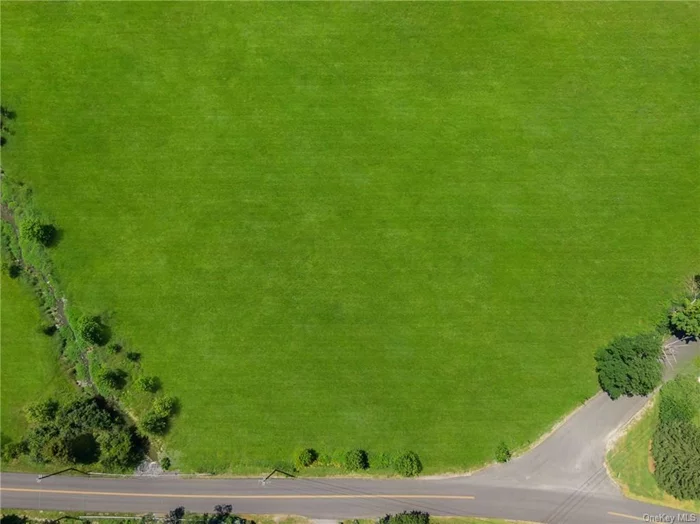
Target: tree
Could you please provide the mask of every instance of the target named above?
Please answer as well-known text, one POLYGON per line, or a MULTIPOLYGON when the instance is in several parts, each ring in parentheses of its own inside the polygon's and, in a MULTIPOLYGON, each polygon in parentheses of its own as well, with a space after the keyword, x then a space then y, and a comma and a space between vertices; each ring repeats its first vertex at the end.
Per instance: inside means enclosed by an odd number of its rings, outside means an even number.
POLYGON ((368 469, 369 465, 368 457, 366 451, 359 449, 354 449, 346 453, 344 463, 346 469, 350 471, 356 471, 368 469))
POLYGON ((112 369, 104 368, 100 370, 97 378, 100 383, 111 389, 120 390, 125 386, 127 376, 126 372, 120 369, 112 369))
POLYGON ((168 417, 174 414, 177 410, 178 403, 176 397, 164 395, 157 398, 154 401, 152 410, 157 414, 163 417, 168 417))
POLYGON ((168 426, 168 417, 151 410, 144 415, 141 421, 141 428, 145 433, 155 435, 162 435, 166 433, 168 426))
POLYGON ((388 514, 377 522, 380 524, 429 524, 430 520, 430 516, 427 512, 415 511, 404 511, 404 512, 392 515, 388 514))
POLYGON ((318 454, 313 448, 307 448, 300 451, 297 455, 295 459, 295 463, 298 469, 309 467, 318 459, 318 454))
POLYGON ((121 428, 110 432, 99 433, 97 439, 100 449, 100 462, 106 468, 112 470, 127 470, 136 466, 141 459, 141 455, 135 434, 132 428, 121 428))
POLYGON ((55 238, 57 232, 54 226, 49 224, 44 224, 34 218, 27 218, 22 221, 20 227, 20 236, 26 240, 33 241, 45 246, 50 246, 55 238))
POLYGON ((621 396, 646 395, 652 392, 662 379, 662 365, 660 359, 662 352, 661 338, 655 333, 632 336, 619 337, 614 340, 606 347, 600 349, 596 355, 598 377, 600 386, 613 400, 621 396))
POLYGON ((654 475, 660 487, 678 499, 700 499, 700 429, 690 422, 682 420, 678 420, 667 423, 660 423, 654 434, 652 445, 652 455, 655 462, 655 468, 654 475))
POLYGON ((123 425, 123 419, 116 413, 103 404, 104 400, 98 397, 83 397, 61 407, 58 412, 56 419, 56 425, 61 428, 61 432, 70 434, 76 436, 87 432, 102 431, 109 431, 118 426, 123 425))
POLYGON ((700 338, 700 300, 697 299, 693 301, 686 299, 682 307, 673 311, 670 316, 670 325, 681 335, 696 338, 700 338))
POLYGON ((510 460, 512 455, 510 450, 508 446, 505 442, 501 441, 498 445, 495 452, 495 457, 497 461, 501 463, 505 463, 510 460))
POLYGON ((423 467, 419 457, 414 451, 408 451, 403 453, 396 458, 394 462, 394 470, 400 475, 406 477, 412 477, 417 475, 422 471, 423 467))
POLYGON ((77 333, 87 344, 102 346, 107 342, 107 332, 106 328, 102 323, 100 317, 96 316, 82 316, 77 323, 77 333))
POLYGON ((136 384, 138 388, 144 391, 154 393, 160 389, 160 382, 158 378, 154 376, 142 376, 137 379, 136 384))
POLYGON ((28 422, 35 424, 44 424, 54 420, 59 408, 59 403, 52 399, 48 399, 28 405, 25 412, 28 422))

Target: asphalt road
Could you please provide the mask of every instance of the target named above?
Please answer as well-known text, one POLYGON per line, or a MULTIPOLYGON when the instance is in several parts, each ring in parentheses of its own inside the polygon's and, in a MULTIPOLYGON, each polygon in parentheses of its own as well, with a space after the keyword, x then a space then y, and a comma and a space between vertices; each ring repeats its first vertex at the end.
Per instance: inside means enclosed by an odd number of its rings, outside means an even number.
MULTIPOLYGON (((387 513, 413 509, 425 510, 434 515, 466 515, 514 519, 556 524, 659 522, 700 522, 700 516, 626 499, 608 476, 603 464, 606 444, 612 434, 631 419, 646 402, 644 398, 623 398, 614 402, 601 394, 590 400, 537 447, 507 464, 491 467, 469 476, 433 479, 294 479, 274 478, 264 485, 257 479, 201 479, 170 477, 131 477, 121 478, 56 476, 37 482, 37 475, 5 473, 0 476, 1 507, 101 512, 162 513, 181 505, 192 511, 210 512, 215 504, 231 503, 238 513, 295 514, 322 519, 374 517, 387 513)), ((677 345, 678 364, 700 354, 700 344, 677 345)), ((667 377, 673 376, 676 364, 667 370, 667 377)))

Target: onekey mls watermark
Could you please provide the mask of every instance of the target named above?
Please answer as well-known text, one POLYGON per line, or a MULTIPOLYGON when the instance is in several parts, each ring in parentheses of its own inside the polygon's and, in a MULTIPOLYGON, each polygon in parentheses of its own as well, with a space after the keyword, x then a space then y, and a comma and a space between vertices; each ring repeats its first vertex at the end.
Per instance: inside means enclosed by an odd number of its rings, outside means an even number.
POLYGON ((643 521, 651 523, 668 524, 691 523, 700 523, 700 519, 697 515, 684 513, 678 513, 674 514, 666 513, 660 513, 656 514, 643 514, 643 521))

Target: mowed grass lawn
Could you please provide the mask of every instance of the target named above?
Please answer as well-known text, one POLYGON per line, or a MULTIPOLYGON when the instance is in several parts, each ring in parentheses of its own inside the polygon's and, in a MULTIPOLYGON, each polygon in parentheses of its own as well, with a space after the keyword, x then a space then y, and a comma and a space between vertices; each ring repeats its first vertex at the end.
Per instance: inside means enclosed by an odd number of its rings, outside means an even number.
POLYGON ((3 272, 0 283, 0 357, 1 361, 0 380, 1 411, 0 420, 2 444, 21 439, 26 428, 26 422, 23 410, 28 404, 51 397, 58 399, 73 391, 73 387, 59 365, 59 353, 55 343, 40 331, 41 323, 38 306, 30 289, 16 280, 11 280, 3 272))
POLYGON ((288 459, 300 445, 326 452, 359 447, 374 451, 416 450, 430 472, 464 469, 491 459, 498 441, 524 446, 597 390, 592 353, 614 335, 649 328, 700 262, 698 56, 698 3, 159 3, 2 3, 2 100, 17 111, 16 133, 2 153, 5 170, 32 185, 38 206, 52 215, 64 234, 53 255, 71 306, 108 315, 115 334, 141 353, 146 373, 157 375, 183 405, 165 444, 182 470, 256 472, 288 459))

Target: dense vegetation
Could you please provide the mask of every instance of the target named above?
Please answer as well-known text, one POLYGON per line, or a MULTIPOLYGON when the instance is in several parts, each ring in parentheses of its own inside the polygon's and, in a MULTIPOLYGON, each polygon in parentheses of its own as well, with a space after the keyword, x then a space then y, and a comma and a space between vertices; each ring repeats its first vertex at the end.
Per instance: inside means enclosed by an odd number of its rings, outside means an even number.
POLYGON ((143 443, 138 437, 133 427, 129 426, 121 414, 112 408, 101 397, 82 397, 62 405, 53 399, 49 399, 30 405, 26 413, 30 429, 22 440, 8 444, 3 449, 3 460, 13 460, 24 454, 37 463, 52 463, 60 465, 100 463, 107 470, 127 470, 135 466, 143 456, 143 443))
MULTIPOLYGON (((55 224, 61 235, 50 253, 71 324, 84 315, 99 315, 124 351, 70 343, 63 352, 83 385, 105 368, 127 372, 125 386, 111 379, 94 384, 102 395, 125 404, 140 422, 158 394, 177 395, 183 406, 162 440, 179 470, 254 473, 294 459, 294 450, 311 444, 341 468, 346 450, 364 448, 371 460, 412 448, 420 455, 427 473, 461 470, 492 459, 501 439, 518 449, 596 391, 593 351, 617 333, 631 333, 653 323, 661 303, 680 289, 682 278, 697 269, 700 216, 690 203, 698 201, 696 132, 699 125, 698 3, 464 3, 2 2, 2 96, 18 114, 1 160, 8 177, 21 177, 33 188, 41 224, 55 224), (159 376, 164 387, 156 394, 133 386, 139 376, 159 376), (683 232, 683 249, 668 247, 683 232)), ((149 415, 149 429, 162 431, 162 419, 149 415)))
POLYGON ((691 338, 700 339, 700 299, 696 298, 692 299, 686 299, 681 307, 679 307, 672 312, 670 320, 671 326, 682 336, 693 337, 691 338))
POLYGON ((655 464, 654 475, 660 487, 678 499, 700 499, 700 384, 695 376, 683 375, 664 385, 659 393, 659 421, 653 437, 652 454, 655 464))
POLYGON ((389 514, 378 520, 378 524, 430 524, 430 516, 427 512, 417 511, 405 511, 405 512, 394 514, 389 514))
POLYGON ((662 378, 662 339, 657 333, 624 336, 616 338, 607 346, 600 349, 595 356, 600 386, 612 399, 616 399, 622 395, 630 396, 635 395, 648 395, 658 386, 662 378))

